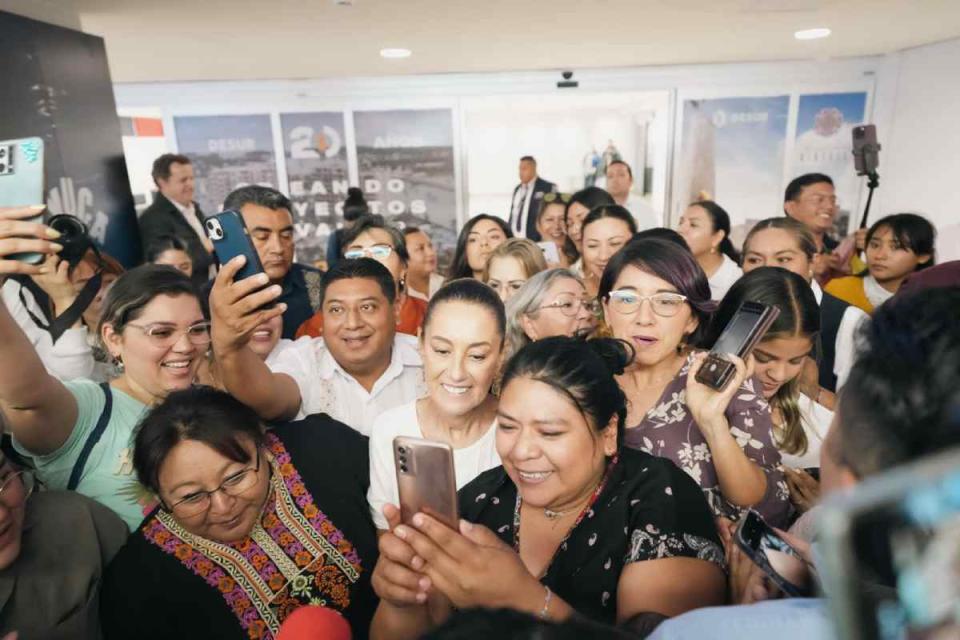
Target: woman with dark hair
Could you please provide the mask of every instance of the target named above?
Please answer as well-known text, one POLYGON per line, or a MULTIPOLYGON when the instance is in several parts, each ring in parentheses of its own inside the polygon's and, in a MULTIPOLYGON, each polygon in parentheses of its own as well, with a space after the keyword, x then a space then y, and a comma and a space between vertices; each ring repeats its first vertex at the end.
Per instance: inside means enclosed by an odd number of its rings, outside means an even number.
POLYGON ((670 461, 621 446, 627 401, 614 378, 630 361, 629 345, 610 339, 584 341, 557 336, 529 344, 511 359, 504 372, 498 415, 497 450, 504 464, 479 476, 459 492, 462 522, 456 532, 423 513, 414 516, 412 526, 400 523, 396 507, 384 509, 391 529, 380 537, 381 554, 372 581, 381 600, 370 631, 373 638, 416 638, 452 608, 508 607, 560 622, 576 614, 604 623, 637 624, 651 614, 673 616, 694 608, 722 603, 725 598, 723 555, 711 514, 696 484, 670 461))
MULTIPOLYGON (((397 303, 399 310, 396 325, 396 332, 417 336, 425 314, 427 303, 422 299, 406 295, 406 277, 409 261, 405 239, 401 231, 388 223, 380 215, 366 215, 355 220, 351 227, 345 230, 341 240, 343 259, 372 258, 387 267, 394 279, 397 289, 397 303)), ((304 336, 319 337, 323 335, 323 310, 318 310, 315 314, 302 324, 295 333, 296 339, 304 336)))
POLYGON ((617 205, 594 208, 582 221, 582 262, 585 286, 590 297, 596 297, 601 277, 607 264, 616 252, 632 239, 637 232, 635 219, 626 208, 617 205))
POLYGON ((193 269, 193 263, 188 251, 188 244, 177 236, 164 235, 158 237, 146 248, 145 253, 146 262, 171 266, 182 272, 189 277, 192 277, 193 269))
POLYGON ((715 202, 708 200, 693 202, 679 219, 678 230, 707 276, 711 291, 711 299, 718 301, 722 299, 728 289, 742 274, 739 264, 740 258, 730 239, 730 219, 726 211, 715 202))
POLYGON ((495 448, 497 398, 490 391, 500 368, 504 344, 505 324, 503 304, 491 288, 473 279, 467 278, 449 282, 440 289, 430 302, 420 338, 420 349, 427 389, 427 396, 382 413, 374 422, 370 440, 370 486, 368 497, 374 522, 380 530, 389 528, 382 510, 385 504, 397 504, 399 499, 393 453, 393 439, 398 436, 409 436, 447 443, 453 448, 457 487, 462 487, 483 472, 501 464, 495 448))
POLYGON ((564 216, 564 223, 568 239, 565 243, 565 252, 572 261, 570 269, 580 276, 584 275, 580 258, 582 251, 582 227, 584 219, 590 211, 598 207, 615 205, 616 203, 611 195, 599 187, 592 186, 576 192, 572 195, 567 203, 564 216))
POLYGON ((327 269, 331 268, 342 258, 343 248, 342 244, 344 236, 359 218, 371 214, 362 190, 357 187, 350 187, 347 192, 347 196, 343 204, 343 223, 342 227, 331 232, 328 238, 325 256, 327 263, 327 269))
POLYGON ((571 195, 566 193, 550 192, 544 195, 537 216, 536 227, 543 241, 553 243, 557 250, 559 262, 548 265, 552 267, 567 267, 570 263, 578 258, 576 251, 569 243, 564 220, 567 207, 571 200, 571 195))
POLYGON ((437 271, 437 254, 430 237, 424 230, 418 227, 408 226, 403 228, 403 234, 409 259, 405 287, 408 296, 428 301, 437 290, 443 285, 444 279, 437 271))
POLYGON ((820 308, 820 331, 815 361, 809 360, 801 380, 804 392, 818 403, 829 408, 833 407, 833 394, 844 382, 856 357, 856 333, 861 323, 869 318, 865 312, 823 291, 814 277, 814 264, 817 248, 814 236, 806 226, 790 217, 780 216, 759 221, 750 231, 743 244, 743 269, 745 273, 764 266, 778 266, 798 274, 808 282, 820 308))
POLYGON ((314 415, 301 422, 277 425, 267 432, 254 411, 229 395, 205 386, 174 392, 144 418, 134 440, 133 465, 140 483, 159 498, 159 506, 143 521, 108 568, 100 598, 105 639, 208 639, 275 638, 282 622, 300 606, 319 604, 340 612, 353 627, 353 638, 364 638, 376 603, 370 584, 371 569, 377 559, 376 536, 366 510, 367 460, 365 438, 326 415, 314 415))
POLYGON ((508 239, 513 237, 513 233, 508 223, 500 218, 486 214, 479 214, 468 220, 461 230, 458 239, 449 273, 449 279, 470 278, 480 279, 489 256, 497 247, 508 239))
POLYGON ((629 342, 635 349, 635 358, 619 380, 630 403, 626 444, 674 461, 699 483, 716 516, 736 521, 745 508, 754 507, 774 526, 786 526, 791 512, 786 482, 778 468, 780 456, 772 441, 770 412, 753 375, 754 364, 752 356, 746 362, 731 355, 737 373, 723 390, 717 391, 694 379, 707 354, 696 349, 703 344, 715 304, 711 302, 705 273, 690 253, 665 240, 647 239, 632 242, 613 257, 604 272, 599 291, 606 323, 613 336, 629 342))
POLYGON ((905 279, 912 273, 935 265, 935 253, 936 231, 932 224, 921 216, 909 213, 901 213, 882 218, 873 224, 867 232, 865 250, 867 269, 858 275, 832 279, 825 287, 826 292, 869 313, 892 297, 905 279))
POLYGON ((761 393, 770 405, 774 441, 780 451, 793 502, 805 511, 810 507, 815 496, 808 495, 807 488, 817 484, 803 469, 820 467, 820 448, 833 417, 833 412, 802 392, 801 377, 805 362, 816 344, 820 330, 820 310, 809 284, 801 276, 779 267, 760 267, 741 277, 726 294, 714 315, 707 338, 707 345, 715 341, 743 302, 749 301, 777 307, 781 312, 752 352, 755 362, 755 375, 761 384, 761 393))
MULTIPOLYGON (((39 479, 50 488, 76 490, 99 501, 119 514, 133 530, 152 505, 152 498, 135 482, 127 459, 132 434, 143 413, 173 391, 191 386, 211 339, 208 322, 204 318, 193 284, 185 275, 169 266, 143 265, 123 274, 108 291, 97 330, 102 346, 121 373, 107 384, 85 379, 61 382, 47 373, 32 346, 13 321, 5 307, 0 305, 0 361, 17 365, 0 368, 0 405, 17 451, 33 460, 39 479)), ((282 308, 266 311, 268 318, 282 314, 282 308)))

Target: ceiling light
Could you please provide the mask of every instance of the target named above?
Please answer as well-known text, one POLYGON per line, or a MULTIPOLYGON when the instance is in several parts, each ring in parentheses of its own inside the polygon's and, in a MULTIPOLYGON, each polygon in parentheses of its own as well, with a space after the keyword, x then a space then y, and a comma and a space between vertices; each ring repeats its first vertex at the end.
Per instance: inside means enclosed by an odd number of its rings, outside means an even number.
POLYGON ((794 35, 795 39, 800 40, 812 40, 825 38, 831 35, 831 30, 828 28, 811 28, 813 29, 808 29, 796 31, 794 35))
POLYGON ((380 50, 381 57, 389 59, 400 59, 410 57, 412 53, 411 49, 401 48, 385 48, 380 50))

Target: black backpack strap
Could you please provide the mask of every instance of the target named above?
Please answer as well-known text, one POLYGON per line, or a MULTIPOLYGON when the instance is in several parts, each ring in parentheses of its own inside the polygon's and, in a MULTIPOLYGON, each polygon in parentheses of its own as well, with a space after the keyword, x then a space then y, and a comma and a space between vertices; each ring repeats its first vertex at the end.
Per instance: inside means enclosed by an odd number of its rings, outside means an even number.
POLYGON ((100 386, 105 396, 105 403, 103 409, 93 430, 89 435, 73 467, 66 489, 71 491, 75 491, 81 479, 88 458, 92 450, 100 440, 110 420, 112 412, 112 395, 108 382, 103 382, 100 386))

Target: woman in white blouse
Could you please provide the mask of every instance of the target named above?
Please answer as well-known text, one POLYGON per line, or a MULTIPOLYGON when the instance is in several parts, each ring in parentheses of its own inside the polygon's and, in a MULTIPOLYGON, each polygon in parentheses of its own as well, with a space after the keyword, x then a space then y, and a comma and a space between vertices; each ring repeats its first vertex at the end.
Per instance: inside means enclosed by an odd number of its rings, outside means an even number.
POLYGON ((460 279, 450 282, 437 291, 428 305, 419 339, 428 396, 384 412, 374 421, 370 441, 370 485, 368 497, 374 522, 380 530, 389 528, 381 509, 386 504, 398 504, 399 499, 392 445, 394 438, 403 435, 448 443, 453 448, 457 488, 462 487, 481 473, 501 464, 495 448, 497 398, 489 393, 501 365, 505 334, 505 319, 503 303, 491 288, 474 279, 460 279))
POLYGON ((711 291, 711 299, 718 301, 722 299, 727 291, 742 274, 739 264, 740 257, 730 239, 730 219, 726 211, 713 201, 703 200, 691 204, 681 216, 677 230, 683 238, 707 276, 711 291))
POLYGON ((762 395, 768 401, 773 422, 773 440, 780 452, 792 498, 802 510, 810 507, 808 491, 798 491, 798 484, 805 488, 815 485, 814 479, 803 469, 818 468, 821 444, 832 420, 834 413, 801 391, 804 362, 816 344, 820 329, 820 310, 812 290, 800 275, 779 267, 759 267, 742 276, 730 289, 715 312, 707 344, 715 340, 743 302, 750 301, 777 307, 781 312, 768 331, 752 352, 755 360, 755 375, 761 384, 762 395))

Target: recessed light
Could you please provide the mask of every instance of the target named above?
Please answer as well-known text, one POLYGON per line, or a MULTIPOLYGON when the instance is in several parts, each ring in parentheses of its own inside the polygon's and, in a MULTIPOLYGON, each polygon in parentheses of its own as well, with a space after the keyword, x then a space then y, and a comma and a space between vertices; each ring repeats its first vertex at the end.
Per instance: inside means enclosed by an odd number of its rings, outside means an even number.
POLYGON ((398 59, 410 57, 412 53, 411 49, 401 48, 385 48, 380 50, 381 57, 389 59, 398 59))
POLYGON ((828 28, 811 28, 813 29, 808 29, 796 31, 794 35, 795 39, 800 40, 812 40, 825 38, 831 35, 831 30, 828 28))

